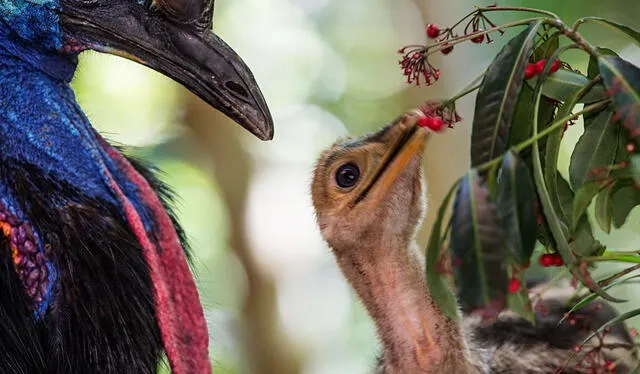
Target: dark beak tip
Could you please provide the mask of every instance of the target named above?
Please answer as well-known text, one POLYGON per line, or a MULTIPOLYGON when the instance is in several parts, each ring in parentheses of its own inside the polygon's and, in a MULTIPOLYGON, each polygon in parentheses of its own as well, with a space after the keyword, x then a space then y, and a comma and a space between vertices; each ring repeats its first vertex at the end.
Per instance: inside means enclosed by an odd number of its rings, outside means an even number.
MULTIPOLYGON (((269 110, 270 109, 265 109, 264 113, 263 111, 264 118, 259 125, 254 128, 261 134, 256 134, 261 140, 265 141, 269 141, 273 139, 274 135, 274 124, 273 119, 269 110)), ((264 108, 268 108, 265 103, 264 108)))
POLYGON ((272 128, 271 128, 266 131, 267 132, 257 131, 253 132, 253 134, 263 141, 269 141, 273 140, 274 133, 272 128))
POLYGON ((257 123, 241 124, 248 131, 259 139, 263 141, 269 141, 273 139, 274 135, 274 127, 273 122, 271 116, 267 116, 264 120, 257 123))
POLYGON ((273 140, 274 134, 274 130, 273 126, 269 126, 267 129, 267 131, 262 133, 260 137, 261 140, 265 141, 269 141, 273 140))

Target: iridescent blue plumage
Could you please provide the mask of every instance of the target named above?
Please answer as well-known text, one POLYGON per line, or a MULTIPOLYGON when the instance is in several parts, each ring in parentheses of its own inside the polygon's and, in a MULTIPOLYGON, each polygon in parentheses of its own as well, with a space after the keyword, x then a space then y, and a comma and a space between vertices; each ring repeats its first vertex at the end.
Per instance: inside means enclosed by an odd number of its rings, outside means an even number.
MULTIPOLYGON (((0 115, 0 146, 4 157, 40 161, 48 164, 37 152, 50 156, 51 151, 41 146, 47 139, 38 136, 36 128, 47 123, 42 107, 38 104, 49 101, 34 100, 31 96, 58 90, 40 90, 41 87, 48 87, 56 81, 69 82, 75 69, 76 61, 73 56, 62 57, 54 53, 46 53, 45 49, 58 49, 61 45, 61 35, 57 17, 52 10, 53 2, 45 4, 36 4, 13 0, 4 2, 0 6, 0 94, 2 111, 0 115), (29 105, 35 102, 37 107, 29 105)), ((34 286, 42 289, 35 298, 33 307, 36 319, 43 317, 51 301, 57 279, 54 264, 46 259, 36 270, 45 272, 46 276, 41 285, 34 286)), ((5 214, 12 214, 18 221, 25 222, 27 218, 14 196, 11 187, 0 181, 0 200, 6 210, 5 214)), ((44 247, 37 233, 33 233, 34 240, 37 253, 44 254, 44 247)))
POLYGON ((0 94, 2 109, 0 113, 0 127, 2 134, 0 140, 3 156, 26 161, 72 185, 82 186, 82 191, 94 197, 100 197, 115 203, 113 192, 109 189, 104 172, 105 168, 114 175, 115 179, 124 186, 126 191, 133 192, 136 188, 124 177, 99 143, 97 134, 79 106, 69 85, 77 64, 77 56, 73 54, 60 54, 22 45, 21 41, 4 28, 0 32, 0 94))
POLYGON ((10 29, 25 42, 36 45, 44 50, 58 50, 62 45, 62 33, 60 27, 58 10, 61 6, 57 0, 3 0, 0 4, 0 17, 4 22, 3 29, 10 29))
MULTIPOLYGON (((116 205, 116 199, 108 184, 105 174, 106 169, 124 190, 143 217, 146 229, 151 230, 151 220, 134 193, 136 188, 118 169, 114 162, 108 157, 98 141, 98 136, 75 100, 75 96, 69 85, 77 64, 77 56, 73 54, 63 55, 49 51, 35 43, 30 46, 12 32, 7 22, 2 20, 3 26, 0 30, 0 108, 0 148, 4 159, 22 160, 73 186, 81 186, 83 192, 92 197, 99 197, 116 205)), ((11 188, 0 181, 0 195, 6 206, 22 219, 26 218, 12 196, 11 188)), ((50 301, 51 291, 55 286, 55 270, 51 263, 47 263, 51 275, 45 299, 38 303, 37 310, 39 315, 43 314, 50 301)), ((24 21, 33 19, 25 15, 34 9, 25 6, 17 19, 24 21)), ((45 40, 47 45, 54 42, 32 31, 29 36, 38 40, 45 40)), ((21 24, 13 23, 11 27, 21 29, 21 24)))

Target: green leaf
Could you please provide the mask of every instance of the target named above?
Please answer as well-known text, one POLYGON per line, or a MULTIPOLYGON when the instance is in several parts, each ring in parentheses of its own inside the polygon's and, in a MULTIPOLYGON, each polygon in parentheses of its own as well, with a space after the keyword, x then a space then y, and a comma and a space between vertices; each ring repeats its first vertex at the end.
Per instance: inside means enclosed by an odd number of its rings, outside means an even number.
POLYGON ((510 128, 514 114, 518 97, 523 85, 525 69, 532 51, 534 40, 542 23, 538 21, 530 26, 508 42, 498 54, 488 68, 477 95, 472 133, 471 148, 471 155, 472 165, 476 166, 488 161, 502 154, 505 150, 510 128))
MULTIPOLYGON (((571 156, 569 171, 570 181, 573 188, 578 189, 584 184, 592 179, 591 171, 597 168, 606 167, 614 162, 616 155, 620 128, 611 122, 612 114, 610 111, 603 111, 596 116, 592 121, 591 125, 586 129, 578 141, 571 156)), ((606 171, 598 175, 604 178, 609 177, 609 172, 606 171)))
POLYGON ((623 226, 626 221, 628 216, 635 206, 640 205, 640 190, 636 190, 631 183, 621 181, 616 185, 616 190, 612 192, 613 196, 612 201, 613 208, 612 213, 612 220, 615 228, 619 228, 623 226))
MULTIPOLYGON (((587 75, 588 79, 593 79, 597 77, 600 73, 598 58, 593 56, 590 56, 587 75)), ((600 110, 583 114, 583 123, 584 129, 588 128, 593 121, 593 119, 600 113, 600 110)), ((602 55, 607 55, 618 56, 615 52, 609 49, 597 47, 597 51, 602 55)), ((604 86, 602 82, 596 84, 604 91, 604 86)), ((601 110, 612 110, 610 105, 606 107, 601 110)))
POLYGON ((640 69, 634 65, 616 56, 601 56, 599 59, 599 65, 605 86, 611 94, 619 117, 624 127, 628 130, 630 138, 640 145, 640 69))
POLYGON ((590 340, 597 335, 601 333, 608 327, 614 326, 638 315, 640 315, 640 307, 639 309, 635 309, 625 313, 619 315, 613 318, 605 323, 596 330, 589 335, 581 344, 582 345, 586 344, 590 340))
MULTIPOLYGON (((569 70, 561 69, 551 74, 545 79, 542 89, 542 94, 547 97, 564 102, 577 90, 589 83, 590 79, 583 75, 569 70)), ((605 89, 600 85, 596 85, 577 102, 582 103, 589 103, 601 100, 606 98, 605 89)), ((535 87, 539 77, 535 77, 526 81, 529 86, 535 87)))
MULTIPOLYGON (((588 270, 582 269, 578 266, 576 257, 570 249, 568 244, 567 231, 559 217, 556 209, 551 201, 544 177, 540 157, 540 148, 538 143, 534 141, 532 153, 533 167, 533 172, 536 188, 544 214, 558 251, 567 267, 572 273, 579 280, 592 291, 609 301, 617 302, 622 300, 613 297, 602 290, 593 280, 588 270)), ((539 108, 541 93, 538 86, 534 95, 534 107, 536 111, 539 108)), ((538 133, 538 118, 534 117, 533 134, 535 137, 538 133)))
MULTIPOLYGON (((583 116, 583 127, 585 131, 594 123, 598 121, 602 121, 604 117, 608 116, 612 119, 614 115, 610 107, 608 106, 592 112, 586 113, 583 116), (604 113, 608 113, 603 117, 599 116, 604 113)), ((619 126, 612 121, 611 124, 612 127, 619 127, 619 126)), ((620 135, 620 130, 616 132, 620 135)))
POLYGON ((552 35, 535 49, 532 55, 532 61, 534 62, 538 61, 542 59, 546 59, 550 58, 553 54, 559 47, 559 32, 557 32, 552 35))
POLYGON ((500 182, 498 186, 497 205, 505 235, 505 243, 511 254, 518 264, 523 265, 529 261, 535 245, 537 225, 537 219, 535 211, 535 191, 529 170, 513 151, 509 151, 504 155, 500 175, 500 182))
POLYGON ((489 191, 480 183, 480 178, 475 170, 471 170, 463 178, 457 194, 453 211, 450 244, 453 268, 460 301, 464 311, 469 312, 477 310, 500 312, 505 301, 507 277, 502 234, 494 206, 489 199, 489 191))
POLYGON ((636 154, 631 156, 630 161, 630 166, 632 170, 633 174, 633 178, 636 184, 640 185, 640 154, 636 154))
MULTIPOLYGON (((575 229, 570 232, 568 228, 563 225, 569 225, 563 221, 562 229, 566 231, 566 235, 572 239, 570 246, 575 253, 581 256, 590 256, 599 255, 606 249, 599 241, 595 239, 592 233, 591 225, 586 215, 583 215, 577 222, 575 229)), ((559 214, 567 218, 569 213, 573 214, 574 209, 573 206, 576 199, 567 181, 562 176, 557 176, 558 197, 560 204, 559 214)))
POLYGON ((590 182, 581 186, 576 192, 574 197, 572 217, 571 224, 572 231, 575 231, 577 227, 580 220, 585 213, 588 207, 595 196, 604 188, 604 184, 594 182, 590 182))
MULTIPOLYGON (((563 208, 558 195, 558 183, 557 179, 558 173, 557 167, 559 151, 564 131, 564 129, 558 129, 548 136, 545 152, 544 165, 544 176, 551 201, 555 208, 560 214, 560 219, 568 226, 568 219, 567 212, 563 208)), ((576 104, 584 94, 586 88, 584 86, 575 90, 567 99, 563 104, 558 111, 556 118, 562 118, 572 113, 573 109, 576 104)))
POLYGON ((637 31, 628 26, 617 23, 604 18, 596 17, 586 17, 582 19, 587 22, 598 23, 612 28, 616 31, 622 32, 632 39, 636 44, 640 45, 640 32, 637 31))
MULTIPOLYGON (((522 286, 520 291, 513 293, 509 293, 507 296, 507 304, 510 310, 516 313, 520 316, 535 324, 535 315, 529 296, 529 291, 526 287, 522 286)), ((526 285, 525 272, 523 271, 519 271, 517 272, 511 272, 510 279, 516 278, 522 285, 526 285)))
MULTIPOLYGON (((574 312, 583 307, 589 304, 595 300, 599 296, 593 293, 589 293, 589 294, 585 296, 573 305, 571 309, 568 311, 558 323, 560 326, 564 320, 570 315, 574 312)), ((631 276, 625 278, 619 279, 609 284, 602 289, 607 290, 611 288, 628 282, 635 279, 640 278, 640 273, 635 275, 631 276)))
MULTIPOLYGON (((593 56, 590 56, 588 67, 587 74, 588 79, 593 79, 600 74, 598 58, 593 56)), ((610 49, 606 48, 597 47, 597 51, 602 55, 618 56, 617 53, 610 49)))
POLYGON ((583 257, 600 256, 605 252, 606 248, 602 243, 594 238, 592 231, 591 225, 587 216, 585 215, 578 221, 578 225, 571 235, 573 240, 570 245, 576 254, 583 257))
MULTIPOLYGON (((511 126, 507 148, 514 146, 526 140, 531 136, 532 128, 533 108, 531 104, 533 96, 533 89, 527 85, 523 85, 516 105, 516 109, 511 126)), ((538 115, 540 126, 540 131, 547 127, 551 122, 554 116, 555 106, 551 101, 546 100, 540 103, 540 107, 538 111, 538 115)), ((528 148, 520 152, 520 157, 525 160, 530 160, 530 149, 528 148)), ((547 138, 543 138, 538 142, 541 149, 545 148, 547 138)))
POLYGON ((448 206, 451 199, 459 184, 459 180, 452 187, 444 199, 438 211, 438 215, 433 225, 426 252, 426 272, 427 282, 430 292, 444 313, 453 320, 458 320, 457 301, 454 293, 449 286, 446 276, 438 272, 437 264, 442 246, 442 223, 448 206))
POLYGON ((612 220, 612 210, 613 206, 612 201, 612 187, 603 190, 599 193, 596 199, 595 208, 595 217, 598 224, 601 229, 608 234, 610 233, 612 220))
POLYGON ((569 214, 573 212, 573 207, 574 193, 569 184, 558 172, 556 178, 558 190, 558 199, 560 203, 560 214, 566 217, 568 223, 569 214))

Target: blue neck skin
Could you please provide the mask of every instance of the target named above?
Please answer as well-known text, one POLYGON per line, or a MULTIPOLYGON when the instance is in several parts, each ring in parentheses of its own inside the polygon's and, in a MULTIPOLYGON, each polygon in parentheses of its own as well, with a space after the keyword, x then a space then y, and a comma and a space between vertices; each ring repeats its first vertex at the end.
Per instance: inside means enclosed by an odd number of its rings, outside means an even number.
MULTIPOLYGON (((107 154, 100 142, 100 135, 95 131, 77 103, 69 83, 76 69, 77 55, 62 54, 32 45, 12 32, 6 22, 0 19, 0 162, 15 160, 33 165, 53 179, 67 183, 86 196, 99 199, 120 206, 109 182, 108 175, 112 177, 140 214, 148 230, 152 225, 150 216, 137 195, 138 189, 107 154)), ((20 217, 26 219, 17 205, 10 187, 3 184, 0 177, 0 198, 20 217)), ((81 202, 60 202, 61 205, 81 202)))

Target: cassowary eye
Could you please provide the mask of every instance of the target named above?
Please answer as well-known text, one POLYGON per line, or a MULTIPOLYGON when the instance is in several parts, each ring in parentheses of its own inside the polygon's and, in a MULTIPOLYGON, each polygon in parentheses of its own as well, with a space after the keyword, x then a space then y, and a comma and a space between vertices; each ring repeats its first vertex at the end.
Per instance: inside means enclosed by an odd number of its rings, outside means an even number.
POLYGON ((345 189, 353 187, 358 181, 360 176, 360 171, 357 165, 353 163, 347 163, 347 164, 340 166, 337 171, 335 177, 336 182, 339 187, 345 189))
POLYGON ((155 3, 159 10, 167 16, 170 20, 182 23, 190 23, 198 20, 204 13, 209 2, 206 0, 156 0, 155 3))

